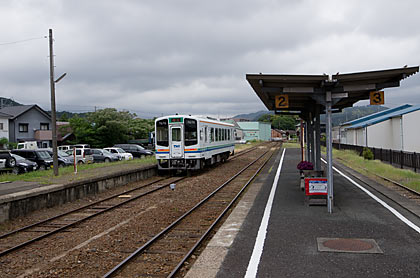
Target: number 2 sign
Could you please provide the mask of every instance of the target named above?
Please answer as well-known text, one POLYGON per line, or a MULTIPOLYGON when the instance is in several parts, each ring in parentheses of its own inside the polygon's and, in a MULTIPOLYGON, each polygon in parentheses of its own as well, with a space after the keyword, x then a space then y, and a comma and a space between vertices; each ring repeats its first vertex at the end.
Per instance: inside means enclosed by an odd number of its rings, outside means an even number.
POLYGON ((275 98, 275 108, 288 108, 289 106, 289 102, 288 95, 283 94, 281 95, 276 95, 275 98))
POLYGON ((370 92, 370 105, 383 105, 384 103, 384 91, 372 91, 374 92, 370 92))

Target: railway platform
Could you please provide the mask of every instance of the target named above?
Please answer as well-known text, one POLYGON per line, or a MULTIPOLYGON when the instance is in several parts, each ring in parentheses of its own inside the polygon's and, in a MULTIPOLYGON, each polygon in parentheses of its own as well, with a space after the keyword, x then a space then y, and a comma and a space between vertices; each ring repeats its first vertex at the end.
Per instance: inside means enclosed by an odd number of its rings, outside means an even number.
POLYGON ((334 209, 332 214, 328 214, 326 206, 309 206, 305 201, 304 193, 299 189, 299 173, 296 167, 300 160, 300 149, 286 149, 282 162, 283 150, 272 160, 254 182, 235 209, 192 266, 186 277, 419 277, 420 269, 420 216, 419 207, 411 200, 407 199, 372 181, 364 179, 360 180, 344 172, 343 166, 338 168, 341 172, 334 171, 334 209), (276 181, 277 169, 280 175, 276 181), (391 198, 385 197, 384 193, 389 194, 391 198))

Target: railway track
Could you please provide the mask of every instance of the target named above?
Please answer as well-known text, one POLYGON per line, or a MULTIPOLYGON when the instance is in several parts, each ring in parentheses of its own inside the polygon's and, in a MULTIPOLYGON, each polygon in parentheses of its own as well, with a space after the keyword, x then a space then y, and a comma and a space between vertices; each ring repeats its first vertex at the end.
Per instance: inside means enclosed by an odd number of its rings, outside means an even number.
MULTIPOLYGON (((226 181, 228 177, 227 173, 232 173, 242 168, 255 158, 268 150, 274 152, 273 143, 260 145, 251 150, 247 150, 248 156, 245 151, 239 153, 234 157, 243 158, 229 161, 208 171, 200 172, 193 176, 183 177, 172 177, 158 180, 95 202, 77 209, 16 230, 0 236, 0 277, 52 277, 50 273, 55 273, 55 277, 96 277, 105 273, 138 246, 144 244, 171 222, 182 215, 206 195, 220 185, 216 182, 220 180, 226 181), (176 190, 169 189, 172 183, 176 184, 176 190)), ((216 204, 223 205, 228 204, 232 198, 227 195, 217 197, 216 204)), ((186 228, 177 231, 188 235, 195 240, 194 232, 186 228)), ((200 217, 195 221, 206 221, 201 224, 208 226, 207 219, 213 219, 214 214, 202 218, 200 217)), ((246 171, 255 170, 256 165, 252 165, 246 171)), ((153 249, 149 249, 147 254, 154 253, 153 249)), ((235 179, 245 179, 242 175, 235 179)), ((184 242, 190 244, 188 240, 184 242)))
POLYGON ((420 192, 417 191, 393 180, 383 176, 377 174, 366 169, 363 169, 364 171, 373 176, 381 180, 386 182, 392 186, 394 190, 401 194, 410 199, 413 199, 420 200, 420 192))
POLYGON ((133 252, 102 277, 173 277, 183 266, 186 261, 198 247, 232 206, 246 188, 269 160, 275 151, 271 147, 243 168, 203 199, 177 219, 170 224, 133 252))
POLYGON ((179 178, 163 178, 135 188, 123 192, 92 203, 56 216, 44 220, 1 235, 0 236, 0 257, 22 248, 40 240, 62 231, 69 229, 87 220, 131 202, 152 193, 167 187, 174 183, 184 179, 185 177, 179 178))
MULTIPOLYGON (((78 208, 23 227, 4 234, 0 235, 0 257, 1 257, 52 235, 69 229, 85 221, 101 214, 119 207, 130 202, 164 188, 173 183, 183 180, 186 177, 178 178, 172 178, 162 178, 153 182, 113 195, 109 197, 78 208), (153 188, 150 190, 147 188, 153 188)), ((259 147, 254 147, 243 151, 231 158, 234 159, 253 151, 259 147)))
MULTIPOLYGON (((353 178, 365 186, 375 191, 396 204, 409 212, 416 217, 420 217, 415 211, 413 211, 411 207, 404 204, 399 201, 390 194, 385 191, 381 190, 381 189, 371 185, 370 183, 366 181, 362 175, 353 169, 346 167, 348 166, 340 165, 334 165, 339 169, 353 178), (350 172, 352 171, 356 172, 357 174, 350 172)), ((379 183, 383 186, 387 187, 394 192, 402 196, 415 202, 420 205, 420 193, 399 183, 387 178, 366 170, 367 169, 363 169, 368 173, 382 180, 387 182, 389 184, 379 183)))
POLYGON ((400 191, 407 192, 409 193, 407 197, 411 199, 419 199, 420 201, 420 192, 414 190, 408 187, 390 179, 382 176, 375 173, 369 172, 371 173, 377 177, 387 182, 392 184, 393 186, 397 187, 400 191))

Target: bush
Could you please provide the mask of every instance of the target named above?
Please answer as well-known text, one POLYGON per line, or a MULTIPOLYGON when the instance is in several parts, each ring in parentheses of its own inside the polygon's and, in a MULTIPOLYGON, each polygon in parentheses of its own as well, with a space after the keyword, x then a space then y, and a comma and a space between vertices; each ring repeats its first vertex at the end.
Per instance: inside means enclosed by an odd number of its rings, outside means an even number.
POLYGON ((297 169, 300 170, 313 170, 313 164, 310 162, 306 161, 302 161, 297 165, 297 169))
POLYGON ((366 148, 363 148, 362 157, 363 155, 364 159, 371 160, 373 160, 374 156, 372 151, 368 148, 364 147, 366 148))

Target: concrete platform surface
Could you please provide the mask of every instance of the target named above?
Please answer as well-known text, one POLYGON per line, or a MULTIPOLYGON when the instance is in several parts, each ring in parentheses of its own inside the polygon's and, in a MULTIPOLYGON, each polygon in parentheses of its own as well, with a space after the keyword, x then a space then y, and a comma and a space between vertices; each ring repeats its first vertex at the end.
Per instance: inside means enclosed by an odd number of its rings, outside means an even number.
POLYGON ((281 152, 258 178, 228 219, 223 227, 212 240, 193 266, 186 277, 420 277, 420 221, 419 217, 403 208, 416 206, 407 200, 408 205, 401 206, 393 202, 359 180, 354 180, 376 196, 376 200, 337 172, 334 173, 334 191, 335 201, 333 214, 328 214, 326 206, 310 206, 304 202, 304 193, 299 188, 299 174, 296 167, 300 159, 299 149, 286 149, 284 159, 272 204, 266 230, 260 228, 281 156, 281 152), (251 256, 255 259, 259 244, 262 252, 254 263, 250 263, 251 256), (386 207, 378 202, 387 202, 386 207), (257 239, 263 242, 255 244, 257 239))

